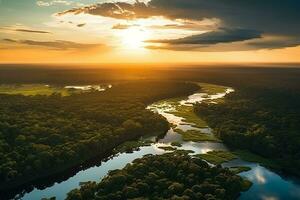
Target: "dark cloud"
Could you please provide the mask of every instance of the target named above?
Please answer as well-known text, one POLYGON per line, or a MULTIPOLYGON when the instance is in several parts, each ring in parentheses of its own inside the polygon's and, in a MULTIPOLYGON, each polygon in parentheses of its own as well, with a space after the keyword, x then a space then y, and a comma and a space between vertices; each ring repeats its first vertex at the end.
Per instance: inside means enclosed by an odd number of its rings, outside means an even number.
POLYGON ((179 21, 179 23, 173 23, 162 25, 152 25, 151 28, 158 29, 176 29, 193 30, 214 30, 218 28, 218 22, 216 21, 212 21, 209 23, 204 22, 206 21, 179 21))
POLYGON ((275 34, 299 34, 300 32, 299 20, 300 16, 300 1, 294 0, 284 0, 286 1, 278 0, 243 0, 241 1, 233 0, 159 0, 151 0, 147 6, 162 11, 163 16, 174 19, 178 18, 185 19, 195 19, 197 20, 205 18, 217 18, 222 20, 223 26, 232 27, 240 27, 268 32, 275 34))
POLYGON ((3 41, 8 42, 12 42, 13 43, 18 41, 11 39, 3 39, 3 41))
POLYGON ((204 46, 194 45, 167 45, 161 46, 150 45, 146 46, 147 49, 158 50, 164 50, 181 51, 206 51, 204 50, 203 49, 208 46, 206 46, 202 45, 204 46))
POLYGON ((223 28, 218 30, 196 35, 189 36, 182 38, 176 39, 154 40, 149 40, 150 45, 147 46, 148 49, 161 49, 179 51, 200 51, 205 52, 228 51, 237 51, 254 50, 262 47, 257 46, 253 43, 253 45, 247 45, 247 42, 254 41, 260 40, 262 37, 262 33, 258 31, 253 30, 241 29, 229 29, 223 28), (159 43, 159 46, 154 44, 159 43))
MULTIPOLYGON (((268 36, 283 36, 287 38, 288 42, 281 40, 276 40, 272 45, 272 41, 264 41, 264 37, 258 43, 249 43, 249 45, 259 48, 280 48, 299 45, 299 41, 293 38, 299 38, 300 32, 299 20, 300 18, 300 1, 296 0, 223 0, 150 0, 147 4, 137 1, 133 4, 121 2, 111 3, 105 3, 68 10, 58 14, 62 15, 70 13, 73 14, 85 13, 120 19, 125 19, 146 18, 156 16, 163 16, 170 19, 200 20, 207 19, 220 19, 222 27, 229 29, 239 29, 256 30, 263 33, 268 36)), ((184 39, 178 39, 177 42, 189 40, 196 40, 205 36, 191 36, 184 39)), ((233 42, 232 40, 228 39, 228 42, 233 42)), ((215 32, 211 34, 217 34, 215 32)))
POLYGON ((28 45, 32 46, 36 46, 45 47, 54 50, 71 50, 78 49, 76 50, 93 48, 101 46, 103 45, 99 44, 89 44, 79 43, 67 41, 60 40, 52 41, 43 41, 25 40, 19 40, 7 39, 3 39, 3 41, 13 43, 28 45))
POLYGON ((51 32, 39 30, 24 29, 19 28, 15 29, 9 28, 0 28, 0 29, 12 31, 21 32, 31 33, 44 34, 52 34, 51 32))
POLYGON ((219 29, 221 30, 213 31, 197 35, 194 35, 182 38, 177 39, 165 40, 150 40, 147 42, 156 43, 165 43, 175 45, 191 44, 210 45, 221 43, 227 43, 243 41, 257 38, 261 38, 261 32, 259 32, 254 30, 238 29, 219 29))
POLYGON ((154 15, 155 10, 144 3, 140 2, 137 1, 136 3, 132 4, 124 2, 109 3, 105 3, 88 6, 80 8, 76 8, 59 13, 57 15, 73 14, 88 13, 86 14, 98 15, 102 16, 115 18, 120 19, 125 19, 142 18, 146 18, 154 15))
POLYGON ((132 25, 122 24, 117 24, 113 26, 112 29, 117 29, 121 30, 130 28, 131 26, 132 28, 132 25))
POLYGON ((270 39, 272 40, 266 39, 262 39, 258 38, 258 39, 253 38, 252 40, 238 41, 230 43, 226 42, 222 43, 217 43, 212 45, 210 44, 198 44, 190 42, 191 43, 165 43, 161 43, 158 45, 154 43, 150 43, 146 48, 155 50, 158 49, 177 51, 191 51, 212 52, 222 52, 241 51, 245 51, 263 49, 275 49, 291 47, 295 47, 299 45, 300 45, 300 40, 296 38, 292 39, 288 38, 284 38, 270 39))
POLYGON ((45 34, 51 34, 51 32, 36 30, 22 29, 16 29, 13 31, 22 32, 34 33, 45 34))
POLYGON ((274 40, 268 41, 264 40, 248 42, 247 44, 250 46, 254 47, 258 49, 274 49, 290 47, 295 47, 299 45, 300 45, 300 38, 283 38, 281 39, 274 40))
POLYGON ((77 24, 77 27, 83 27, 87 24, 85 23, 80 23, 82 24, 77 24))
POLYGON ((233 27, 244 27, 250 29, 262 29, 263 31, 278 32, 290 32, 289 28, 297 31, 300 34, 300 26, 298 26, 298 20, 300 17, 300 1, 294 0, 245 0, 241 1, 231 0, 168 0, 152 0, 147 4, 138 1, 132 4, 123 2, 97 4, 80 8, 76 8, 59 13, 59 15, 70 13, 74 14, 85 13, 109 17, 125 19, 144 18, 155 16, 163 16, 172 19, 187 19, 200 20, 206 18, 219 18, 227 25, 233 27), (282 30, 277 26, 284 27, 287 29, 282 30))

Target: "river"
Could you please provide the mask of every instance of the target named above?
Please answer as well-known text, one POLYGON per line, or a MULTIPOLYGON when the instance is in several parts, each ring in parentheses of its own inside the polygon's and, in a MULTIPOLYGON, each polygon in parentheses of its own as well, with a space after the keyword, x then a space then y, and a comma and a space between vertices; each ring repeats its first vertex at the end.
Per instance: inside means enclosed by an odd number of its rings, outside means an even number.
MULTIPOLYGON (((183 130, 196 129, 193 124, 183 123, 183 117, 178 117, 168 112, 174 110, 174 106, 163 101, 148 106, 153 112, 157 112, 165 117, 173 126, 162 139, 150 138, 156 141, 150 146, 141 147, 132 153, 122 153, 102 162, 98 167, 97 165, 78 172, 73 176, 68 178, 64 181, 55 183, 51 186, 41 189, 36 188, 29 192, 25 192, 23 197, 20 199, 29 200, 37 200, 43 198, 47 198, 55 196, 57 200, 65 199, 68 192, 74 188, 78 188, 81 182, 94 181, 99 182, 111 170, 120 169, 135 159, 147 154, 164 154, 166 151, 157 147, 163 146, 169 146, 171 142, 178 141, 182 142, 182 146, 177 149, 193 150, 196 154, 203 153, 214 150, 227 150, 226 146, 222 143, 210 142, 186 142, 181 140, 181 135, 176 133, 173 129, 178 128, 183 130)), ((223 164, 224 167, 243 166, 247 166, 252 167, 250 171, 240 173, 239 175, 248 179, 253 183, 252 187, 247 191, 242 193, 239 199, 244 200, 254 199, 257 200, 292 200, 300 199, 300 183, 299 179, 283 177, 273 171, 262 166, 257 163, 243 161, 239 159, 234 160, 223 164)), ((196 102, 200 102, 204 100, 208 100, 213 101, 222 98, 227 94, 234 91, 232 88, 227 88, 226 92, 210 95, 203 93, 196 93, 184 99, 180 100, 180 104, 185 105, 191 105, 196 102)), ((203 132, 207 134, 212 134, 212 130, 208 127, 200 129, 203 132)), ((148 138, 140 138, 143 139, 150 139, 148 138)))

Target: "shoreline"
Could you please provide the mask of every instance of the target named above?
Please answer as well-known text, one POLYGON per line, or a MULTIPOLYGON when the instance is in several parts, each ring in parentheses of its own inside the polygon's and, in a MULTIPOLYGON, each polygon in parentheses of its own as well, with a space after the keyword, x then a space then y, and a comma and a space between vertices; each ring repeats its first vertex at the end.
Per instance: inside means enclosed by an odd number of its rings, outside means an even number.
MULTIPOLYGON (((80 162, 70 164, 47 173, 40 174, 37 176, 31 176, 19 178, 23 181, 18 180, 10 183, 4 183, 0 185, 0 196, 4 195, 5 197, 12 198, 16 197, 24 191, 27 191, 27 188, 31 190, 35 188, 44 187, 41 179, 47 179, 45 178, 51 179, 43 184, 46 185, 54 184, 57 182, 61 182, 59 178, 63 179, 62 181, 66 180, 82 170, 84 170, 90 167, 108 160, 112 157, 117 154, 113 152, 117 147, 123 144, 128 141, 133 141, 139 139, 141 137, 149 135, 149 133, 129 140, 121 141, 117 145, 102 153, 86 159, 80 162), (66 179, 63 178, 67 176, 65 175, 68 174, 66 179)), ((170 127, 166 130, 165 130, 160 133, 155 133, 151 135, 164 135, 168 131, 170 127)))

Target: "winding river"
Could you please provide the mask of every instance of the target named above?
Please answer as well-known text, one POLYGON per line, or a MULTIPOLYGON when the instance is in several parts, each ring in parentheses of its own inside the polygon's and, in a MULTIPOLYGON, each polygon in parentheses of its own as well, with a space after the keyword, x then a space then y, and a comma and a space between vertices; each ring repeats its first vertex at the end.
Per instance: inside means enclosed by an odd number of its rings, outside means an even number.
MULTIPOLYGON (((80 186, 80 183, 90 181, 95 181, 99 182, 110 170, 120 169, 135 159, 147 154, 164 154, 166 151, 157 147, 169 146, 171 142, 178 141, 182 142, 182 146, 177 149, 193 150, 196 154, 203 153, 214 150, 227 150, 226 146, 222 143, 210 142, 186 142, 181 140, 181 135, 176 133, 173 129, 178 128, 183 130, 196 129, 193 125, 185 122, 183 123, 184 118, 170 114, 169 111, 174 111, 175 107, 165 101, 162 101, 148 106, 149 109, 164 116, 173 126, 162 139, 151 138, 155 141, 151 146, 145 146, 140 148, 132 153, 122 153, 102 162, 100 166, 96 165, 78 172, 73 176, 68 178, 64 181, 57 183, 43 189, 34 189, 30 192, 25 192, 20 199, 29 200, 37 200, 43 198, 47 198, 55 196, 57 200, 65 199, 67 192, 80 186)), ((254 183, 248 191, 242 193, 239 199, 244 200, 252 199, 257 200, 292 200, 300 199, 300 180, 280 176, 279 174, 264 167, 259 165, 258 163, 248 162, 239 159, 235 159, 222 165, 226 167, 241 166, 247 166, 252 167, 250 171, 240 173, 241 176, 246 178, 254 183)), ((203 93, 196 93, 184 99, 180 100, 179 104, 186 105, 191 105, 196 102, 200 102, 204 100, 209 100, 213 102, 214 100, 222 98, 227 94, 234 91, 232 88, 227 88, 226 92, 210 95, 203 93)), ((203 133, 212 134, 212 130, 209 127, 205 128, 200 129, 203 133)), ((150 139, 148 138, 141 138, 144 139, 150 139)))

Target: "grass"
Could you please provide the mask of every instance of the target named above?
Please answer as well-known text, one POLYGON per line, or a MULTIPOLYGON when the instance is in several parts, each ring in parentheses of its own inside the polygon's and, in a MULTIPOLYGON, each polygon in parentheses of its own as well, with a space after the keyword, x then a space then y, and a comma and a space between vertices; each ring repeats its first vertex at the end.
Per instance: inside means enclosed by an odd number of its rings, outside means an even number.
MULTIPOLYGON (((167 100, 161 101, 162 106, 163 105, 171 105, 175 107, 174 111, 165 112, 167 113, 175 115, 175 116, 184 118, 183 122, 187 124, 191 124, 195 127, 200 128, 204 128, 208 127, 208 124, 198 116, 194 113, 194 111, 193 106, 182 105, 181 106, 179 102, 185 98, 173 98, 167 100)), ((211 95, 219 93, 223 93, 226 91, 227 87, 212 84, 204 83, 197 83, 201 88, 201 92, 205 92, 209 95, 211 95)), ((222 101, 221 99, 218 101, 222 101)), ((168 108, 168 106, 165 107, 168 108)))
POLYGON ((201 132, 196 130, 192 130, 184 131, 180 129, 175 129, 174 131, 182 135, 182 139, 185 141, 201 142, 202 141, 219 142, 221 141, 213 135, 201 133, 201 132))
POLYGON ((219 93, 224 93, 228 87, 217 85, 205 83, 198 83, 198 84, 201 88, 201 92, 207 93, 209 95, 213 95, 219 93))
POLYGON ((229 169, 236 174, 238 174, 242 172, 245 172, 251 170, 251 168, 246 166, 238 166, 234 167, 230 167, 229 169))
POLYGON ((176 111, 167 112, 174 115, 176 115, 175 116, 184 118, 183 122, 188 123, 194 124, 195 127, 202 128, 208 127, 207 123, 194 113, 193 106, 176 105, 176 111))
POLYGON ((196 153, 192 150, 188 150, 178 149, 174 152, 179 153, 187 154, 196 153))
POLYGON ((21 85, 0 85, 0 93, 3 94, 17 95, 18 94, 26 96, 42 95, 46 95, 48 96, 52 94, 57 93, 61 94, 62 96, 66 96, 70 95, 70 94, 69 90, 62 87, 52 87, 40 84, 23 84, 21 85))
POLYGON ((162 149, 166 151, 173 151, 178 150, 176 148, 169 146, 160 146, 157 148, 162 149))
MULTIPOLYGON (((175 116, 184 118, 183 122, 191 124, 194 124, 195 127, 202 128, 208 127, 208 124, 198 116, 194 113, 193 106, 180 105, 179 102, 183 99, 177 98, 166 100, 162 102, 175 106, 175 111, 166 112, 174 115, 176 115, 175 116)), ((201 88, 201 92, 204 92, 210 95, 227 92, 226 91, 227 87, 212 84, 202 83, 198 83, 198 84, 201 88)), ((218 99, 220 100, 213 100, 216 101, 223 101, 223 99, 218 99)))
POLYGON ((237 156, 230 152, 226 151, 211 151, 205 154, 201 154, 195 155, 198 157, 205 160, 210 163, 216 165, 224 163, 237 158, 237 156))
POLYGON ((176 106, 180 104, 178 103, 186 97, 174 97, 176 98, 165 99, 167 100, 163 100, 160 102, 164 104, 176 106))
POLYGON ((152 142, 153 141, 148 140, 146 141, 128 141, 120 145, 113 150, 113 153, 117 154, 118 153, 122 153, 126 152, 127 153, 131 153, 136 150, 137 150, 142 146, 150 146, 152 142))
POLYGON ((236 150, 238 151, 234 151, 234 154, 238 156, 243 160, 250 162, 256 162, 262 165, 263 166, 275 169, 280 169, 280 166, 274 161, 270 160, 258 155, 252 153, 246 150, 236 150))
POLYGON ((181 147, 183 145, 179 142, 175 142, 177 141, 173 142, 172 141, 171 146, 181 147))
POLYGON ((176 129, 177 126, 175 124, 171 123, 170 126, 172 129, 176 129))
POLYGON ((246 179, 243 179, 242 187, 242 191, 246 191, 250 189, 250 187, 254 184, 252 182, 246 179))

